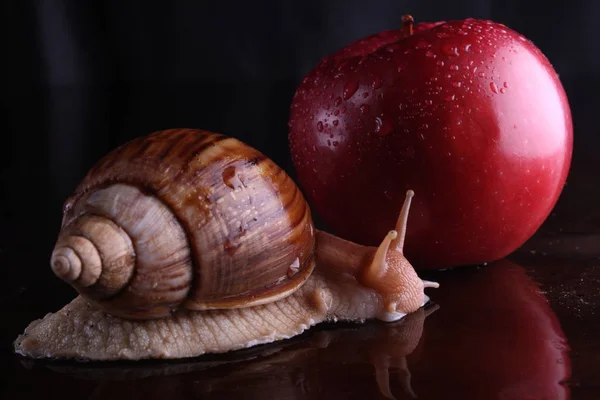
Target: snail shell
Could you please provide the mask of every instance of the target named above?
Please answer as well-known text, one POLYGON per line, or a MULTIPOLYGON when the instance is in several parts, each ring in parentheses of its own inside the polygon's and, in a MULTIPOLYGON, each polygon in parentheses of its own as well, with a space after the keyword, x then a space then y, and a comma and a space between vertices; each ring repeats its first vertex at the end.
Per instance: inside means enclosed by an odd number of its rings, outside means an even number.
POLYGON ((178 308, 194 310, 249 307, 277 300, 294 292, 307 280, 314 268, 314 228, 310 210, 300 190, 284 171, 262 153, 238 140, 221 134, 191 129, 169 129, 134 139, 109 153, 91 169, 64 205, 61 230, 50 262, 55 274, 73 286, 78 293, 109 313, 122 318, 144 319, 165 317, 178 308))

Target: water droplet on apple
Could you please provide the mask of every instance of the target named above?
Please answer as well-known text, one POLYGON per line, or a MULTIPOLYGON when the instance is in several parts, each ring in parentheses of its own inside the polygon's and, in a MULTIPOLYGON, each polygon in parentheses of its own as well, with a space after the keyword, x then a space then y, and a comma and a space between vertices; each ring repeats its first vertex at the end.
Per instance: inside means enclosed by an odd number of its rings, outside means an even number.
POLYGON ((452 95, 445 97, 445 100, 449 102, 452 101, 456 100, 455 99, 455 95, 452 95))
POLYGON ((366 98, 370 95, 369 94, 368 92, 364 92, 362 95, 363 98, 366 98))
POLYGON ((440 60, 438 60, 436 64, 441 67, 444 66, 444 61, 440 60))
POLYGON ((342 102, 342 98, 340 97, 338 97, 336 98, 334 103, 336 107, 340 105, 342 102))
POLYGON ((346 100, 348 99, 357 91, 359 84, 358 80, 354 79, 347 81, 344 87, 343 94, 344 99, 346 100))
POLYGON ((459 66, 455 64, 453 65, 451 65, 450 68, 452 70, 457 71, 459 70, 459 66))
POLYGON ((415 45, 415 49, 419 50, 422 49, 426 49, 431 47, 431 44, 425 40, 421 40, 415 45))
POLYGON ((485 77, 485 73, 482 71, 483 72, 479 72, 478 75, 480 77, 485 77))
POLYGON ((334 112, 334 116, 338 116, 340 114, 340 110, 336 109, 334 112))
POLYGON ((430 99, 426 99, 425 102, 425 104, 430 105, 434 104, 432 103, 434 102, 430 99))
POLYGON ((504 88, 509 88, 509 84, 506 82, 503 83, 504 88))
POLYGON ((343 114, 346 113, 347 109, 346 105, 345 107, 344 105, 341 110, 342 115, 343 114))
POLYGON ((384 136, 388 135, 392 132, 393 128, 392 121, 388 119, 383 119, 380 117, 376 117, 375 120, 375 133, 379 135, 380 136, 384 136))
POLYGON ((430 50, 429 50, 425 53, 426 57, 431 58, 436 58, 437 56, 430 50))
POLYGON ((505 88, 500 88, 500 90, 499 90, 501 94, 503 94, 507 91, 506 90, 505 88))
POLYGON ((436 35, 437 37, 441 39, 450 37, 450 35, 448 33, 444 32, 438 32, 436 35))
POLYGON ((460 88, 462 86, 462 82, 458 81, 454 82, 453 81, 453 86, 457 88, 460 88))
POLYGON ((337 119, 333 121, 333 125, 337 127, 339 124, 339 119, 338 121, 337 119))
POLYGON ((464 47, 465 52, 469 52, 471 45, 472 44, 466 44, 464 47))
POLYGON ((371 107, 367 104, 362 104, 359 109, 361 113, 363 115, 369 112, 370 108, 371 107))
POLYGON ((443 54, 444 54, 448 56, 457 56, 459 55, 458 48, 456 45, 448 43, 444 43, 446 44, 443 44, 441 49, 443 54))
POLYGON ((317 124, 317 129, 319 132, 323 132, 324 127, 322 122, 320 120, 317 124))
POLYGON ((374 78, 372 85, 373 89, 377 89, 381 87, 382 85, 382 80, 379 76, 375 75, 374 78))
POLYGON ((494 82, 490 82, 490 88, 494 93, 498 93, 498 88, 494 82))

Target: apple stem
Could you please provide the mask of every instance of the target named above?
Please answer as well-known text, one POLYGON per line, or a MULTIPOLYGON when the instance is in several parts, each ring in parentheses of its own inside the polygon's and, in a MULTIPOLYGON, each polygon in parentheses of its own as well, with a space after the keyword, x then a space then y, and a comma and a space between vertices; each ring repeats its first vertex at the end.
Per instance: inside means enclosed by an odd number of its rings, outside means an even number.
POLYGON ((414 19, 411 15, 407 14, 402 16, 402 30, 408 35, 406 36, 411 36, 413 33, 413 29, 414 19))

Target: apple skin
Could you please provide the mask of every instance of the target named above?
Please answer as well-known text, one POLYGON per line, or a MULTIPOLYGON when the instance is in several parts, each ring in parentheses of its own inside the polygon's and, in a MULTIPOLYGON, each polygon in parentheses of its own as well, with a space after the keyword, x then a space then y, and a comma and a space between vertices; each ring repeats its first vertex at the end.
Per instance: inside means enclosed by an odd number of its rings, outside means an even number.
POLYGON ((414 24, 414 32, 409 35, 407 27, 366 37, 322 59, 298 86, 290 108, 289 133, 290 150, 297 180, 312 208, 329 230, 343 238, 367 245, 377 245, 394 225, 408 188, 415 191, 408 226, 405 253, 416 269, 439 269, 490 262, 505 257, 518 248, 536 232, 552 210, 563 188, 571 163, 573 144, 573 123, 567 96, 557 74, 544 54, 529 40, 504 25, 492 21, 469 20, 414 24))

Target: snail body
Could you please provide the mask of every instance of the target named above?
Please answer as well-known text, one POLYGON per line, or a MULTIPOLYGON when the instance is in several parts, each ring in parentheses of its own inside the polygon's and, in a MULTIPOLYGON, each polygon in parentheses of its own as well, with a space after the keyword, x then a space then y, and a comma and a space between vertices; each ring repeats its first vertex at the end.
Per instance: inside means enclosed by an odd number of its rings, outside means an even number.
POLYGON ((291 337, 320 322, 343 320, 362 321, 373 318, 393 322, 421 308, 428 300, 423 289, 439 285, 421 280, 402 253, 410 204, 414 193, 409 190, 396 225, 377 247, 359 245, 314 228, 310 209, 298 187, 286 173, 263 154, 236 139, 211 132, 189 129, 170 129, 134 139, 104 156, 88 173, 65 203, 61 228, 50 262, 53 273, 74 287, 79 296, 58 312, 31 323, 15 343, 16 351, 28 357, 84 358, 93 360, 191 357, 206 353, 220 353, 291 337))

